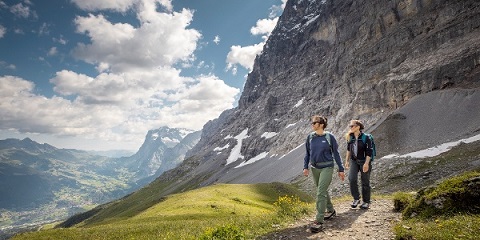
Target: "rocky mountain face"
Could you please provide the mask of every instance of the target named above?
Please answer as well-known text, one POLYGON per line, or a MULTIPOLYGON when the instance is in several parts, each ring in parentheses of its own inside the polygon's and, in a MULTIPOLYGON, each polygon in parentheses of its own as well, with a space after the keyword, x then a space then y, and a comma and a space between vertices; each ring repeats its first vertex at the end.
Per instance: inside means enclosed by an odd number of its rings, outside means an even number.
MULTIPOLYGON (((175 185, 196 187, 219 182, 248 182, 276 180, 290 181, 300 174, 304 151, 302 147, 310 128, 309 117, 315 113, 329 118, 328 130, 341 139, 350 119, 361 119, 367 126, 366 131, 380 135, 378 159, 394 150, 402 153, 424 149, 438 144, 439 139, 431 139, 419 134, 410 133, 411 125, 401 124, 405 129, 396 129, 388 134, 377 129, 382 123, 395 121, 395 115, 415 97, 434 92, 452 91, 440 95, 443 102, 449 106, 444 109, 464 108, 468 111, 479 112, 478 104, 474 104, 480 85, 480 2, 475 0, 407 0, 385 1, 377 0, 365 1, 301 0, 287 2, 284 12, 266 44, 261 55, 257 56, 253 70, 248 76, 238 107, 223 112, 218 119, 208 122, 203 128, 201 140, 187 155, 188 159, 179 167, 161 176, 158 181, 177 179, 175 185), (415 138, 400 142, 394 141, 403 131, 415 138), (267 175, 271 178, 260 177, 267 175)), ((440 141, 446 141, 458 139, 479 130, 476 121, 462 121, 467 123, 459 128, 474 132, 455 131, 440 141)), ((420 110, 425 113, 443 106, 429 100, 431 104, 420 110)), ((449 122, 451 115, 442 120, 449 122)), ((388 129, 388 125, 383 125, 382 130, 388 129)), ((433 131, 441 132, 441 127, 433 131)), ((169 191, 175 191, 173 186, 169 191)))
POLYGON ((175 167, 184 160, 186 152, 192 148, 200 140, 201 131, 194 132, 183 129, 174 129, 166 127, 153 130, 150 130, 147 134, 144 142, 137 153, 132 156, 124 159, 125 161, 130 163, 128 168, 135 173, 135 181, 140 187, 150 182, 164 172, 175 167))

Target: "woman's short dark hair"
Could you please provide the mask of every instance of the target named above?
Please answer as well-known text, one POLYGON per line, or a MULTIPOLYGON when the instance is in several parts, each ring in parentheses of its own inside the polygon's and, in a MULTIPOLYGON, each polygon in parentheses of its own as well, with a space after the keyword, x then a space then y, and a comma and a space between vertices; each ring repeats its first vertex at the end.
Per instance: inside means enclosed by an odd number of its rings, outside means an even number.
POLYGON ((323 128, 324 130, 327 126, 327 118, 322 116, 316 115, 315 115, 311 117, 313 123, 314 122, 320 122, 318 123, 323 124, 323 128))

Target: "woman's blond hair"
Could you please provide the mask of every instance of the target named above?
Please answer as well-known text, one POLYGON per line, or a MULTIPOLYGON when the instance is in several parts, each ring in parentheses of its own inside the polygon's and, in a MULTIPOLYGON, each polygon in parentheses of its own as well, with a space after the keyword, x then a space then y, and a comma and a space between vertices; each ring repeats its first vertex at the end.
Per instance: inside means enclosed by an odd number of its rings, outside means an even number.
MULTIPOLYGON (((364 128, 364 124, 359 120, 353 119, 355 120, 351 120, 350 123, 350 124, 354 124, 360 127, 360 131, 362 131, 364 128)), ((345 135, 345 138, 347 142, 350 141, 350 137, 351 135, 348 131, 345 135)))

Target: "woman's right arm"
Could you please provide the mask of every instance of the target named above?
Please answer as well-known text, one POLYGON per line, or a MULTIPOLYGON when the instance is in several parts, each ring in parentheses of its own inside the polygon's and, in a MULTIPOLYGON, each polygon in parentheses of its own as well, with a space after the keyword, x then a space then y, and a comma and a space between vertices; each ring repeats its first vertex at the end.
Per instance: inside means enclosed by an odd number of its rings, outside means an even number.
POLYGON ((305 176, 308 176, 308 166, 310 158, 310 143, 309 138, 308 136, 305 145, 306 149, 306 151, 305 155, 304 160, 303 172, 305 176))

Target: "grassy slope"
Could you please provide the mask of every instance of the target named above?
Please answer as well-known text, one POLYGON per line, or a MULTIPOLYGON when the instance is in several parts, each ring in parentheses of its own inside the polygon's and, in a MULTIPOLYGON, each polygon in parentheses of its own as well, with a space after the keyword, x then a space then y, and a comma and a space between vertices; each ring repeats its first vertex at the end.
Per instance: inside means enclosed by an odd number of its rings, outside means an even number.
POLYGON ((478 203, 478 197, 479 191, 477 183, 480 177, 480 171, 473 171, 464 173, 460 175, 444 180, 436 186, 424 189, 413 196, 406 193, 396 193, 395 200, 396 204, 403 213, 403 221, 395 226, 396 239, 478 239, 480 232, 480 209, 478 203), (399 201, 404 203, 397 205, 399 201))
POLYGON ((178 194, 171 195, 148 208, 142 209, 138 207, 146 196, 146 190, 138 192, 130 197, 129 201, 130 207, 125 202, 118 205, 115 211, 111 211, 111 216, 104 212, 102 219, 98 218, 80 227, 65 229, 53 229, 32 233, 18 235, 13 239, 161 239, 196 239, 208 229, 228 225, 233 225, 237 227, 249 238, 272 230, 272 224, 279 223, 274 205, 280 196, 297 196, 303 201, 311 202, 312 198, 289 185, 277 183, 253 184, 249 185, 229 184, 214 185, 178 194), (120 205, 124 207, 124 211, 119 214, 120 205))
MULTIPOLYGON (((146 187, 117 201, 106 204, 100 207, 93 217, 73 228, 67 229, 56 229, 17 236, 15 239, 121 239, 129 238, 138 239, 157 239, 161 237, 167 239, 196 239, 209 227, 213 227, 231 224, 240 227, 246 236, 253 237, 272 230, 271 225, 279 223, 273 205, 279 196, 290 195, 298 195, 304 201, 312 199, 302 192, 298 192, 294 186, 282 184, 227 185, 215 185, 165 197, 165 192, 173 192, 179 189, 187 190, 192 188, 191 182, 199 182, 192 178, 189 182, 175 183, 164 180, 157 180, 146 187), (172 191, 172 184, 176 190, 172 191)), ((410 173, 403 177, 406 183, 418 178, 427 170, 436 173, 440 173, 440 177, 432 173, 430 181, 413 181, 418 183, 398 187, 410 190, 413 186, 418 190, 421 185, 429 184, 436 180, 470 170, 478 170, 479 165, 468 165, 479 160, 479 142, 463 144, 442 155, 428 159, 429 164, 411 165, 410 173)), ((410 220, 401 224, 412 226, 420 224, 416 229, 424 229, 429 227, 417 220, 410 220)), ((467 229, 474 222, 478 222, 478 214, 463 223, 467 229)), ((394 181, 385 181, 384 189, 399 185, 394 181)), ((480 235, 480 230, 475 228, 471 236, 480 235)), ((422 239, 421 232, 413 234, 415 238, 422 239)), ((438 220, 432 227, 438 227, 438 220)), ((398 229, 397 233, 401 235, 398 229)))

